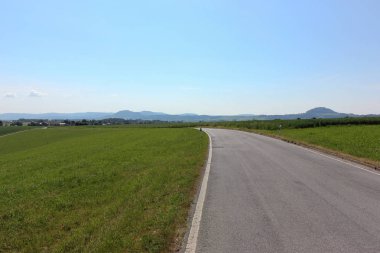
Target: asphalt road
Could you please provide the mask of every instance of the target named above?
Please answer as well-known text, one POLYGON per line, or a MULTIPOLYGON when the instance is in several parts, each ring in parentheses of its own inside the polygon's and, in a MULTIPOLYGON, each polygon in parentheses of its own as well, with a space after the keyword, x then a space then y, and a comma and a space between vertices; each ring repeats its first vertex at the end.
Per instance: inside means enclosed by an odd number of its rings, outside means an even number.
POLYGON ((357 252, 380 252, 380 175, 356 167, 309 150, 271 138, 239 131, 215 129, 206 129, 213 141, 213 153, 207 191, 199 231, 196 252, 232 252, 340 252, 344 253, 357 252))

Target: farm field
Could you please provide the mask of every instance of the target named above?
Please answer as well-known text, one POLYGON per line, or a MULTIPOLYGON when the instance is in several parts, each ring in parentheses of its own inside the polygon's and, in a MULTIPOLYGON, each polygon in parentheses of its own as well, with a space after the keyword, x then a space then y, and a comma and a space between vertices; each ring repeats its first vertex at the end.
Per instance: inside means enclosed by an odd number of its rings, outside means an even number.
POLYGON ((166 124, 167 126, 172 127, 199 127, 197 126, 208 127, 228 128, 237 129, 248 129, 267 130, 290 129, 311 128, 328 126, 361 125, 380 125, 380 117, 350 117, 348 118, 331 118, 321 119, 317 118, 309 119, 292 119, 288 120, 284 119, 266 120, 235 121, 204 122, 190 123, 176 123, 166 124))
POLYGON ((31 127, 17 127, 11 126, 13 127, 0 127, 0 136, 6 135, 9 134, 18 132, 27 130, 31 130, 33 128, 31 127))
POLYGON ((259 130, 260 133, 279 136, 289 140, 310 144, 345 153, 357 157, 369 160, 375 162, 375 164, 380 164, 380 125, 359 125, 355 126, 332 126, 311 128, 293 129, 284 129, 279 131, 259 130))
POLYGON ((185 226, 189 206, 193 197, 194 185, 206 158, 208 139, 206 134, 195 129, 135 128, 70 127, 39 129, 0 138, 0 252, 164 252, 170 249, 174 240, 178 235, 178 228, 185 226))

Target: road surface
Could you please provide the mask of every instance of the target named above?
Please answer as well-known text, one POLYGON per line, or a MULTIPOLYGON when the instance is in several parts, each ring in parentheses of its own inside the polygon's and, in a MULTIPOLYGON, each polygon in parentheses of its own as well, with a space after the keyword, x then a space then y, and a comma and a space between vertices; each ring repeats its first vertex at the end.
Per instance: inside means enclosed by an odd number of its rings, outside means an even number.
POLYGON ((205 129, 212 138, 213 152, 210 171, 196 246, 196 252, 232 252, 340 252, 344 253, 357 252, 380 252, 380 176, 374 171, 368 171, 361 169, 354 164, 350 164, 295 145, 267 137, 239 131, 216 129, 205 129))

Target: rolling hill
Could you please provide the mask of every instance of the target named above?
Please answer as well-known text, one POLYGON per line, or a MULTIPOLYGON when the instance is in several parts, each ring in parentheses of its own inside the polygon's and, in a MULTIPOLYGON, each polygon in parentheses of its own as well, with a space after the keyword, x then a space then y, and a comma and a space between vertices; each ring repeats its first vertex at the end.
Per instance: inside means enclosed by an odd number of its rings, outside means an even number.
POLYGON ((92 120, 96 120, 108 118, 118 118, 134 120, 148 120, 171 121, 196 122, 201 121, 231 121, 254 120, 290 119, 330 118, 358 117, 373 116, 380 116, 378 115, 359 115, 348 113, 342 113, 336 112, 331 109, 323 107, 317 107, 303 113, 295 114, 273 115, 258 115, 252 114, 230 115, 201 115, 189 113, 179 114, 168 114, 160 112, 145 111, 137 112, 128 110, 124 110, 114 113, 96 112, 74 113, 56 113, 34 114, 10 113, 0 114, 0 120, 36 119, 58 120, 62 120, 66 119, 71 120, 78 120, 83 119, 92 120))

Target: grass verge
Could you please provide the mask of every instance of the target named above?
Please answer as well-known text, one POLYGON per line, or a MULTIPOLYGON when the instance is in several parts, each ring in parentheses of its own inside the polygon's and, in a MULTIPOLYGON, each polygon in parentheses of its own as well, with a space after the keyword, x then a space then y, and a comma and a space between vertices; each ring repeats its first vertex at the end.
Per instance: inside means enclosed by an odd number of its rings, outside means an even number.
POLYGON ((41 131, 29 131, 4 137, 0 141, 0 252, 164 252, 169 250, 179 228, 185 226, 194 186, 207 155, 207 135, 193 129, 145 129, 101 128, 54 128, 41 131))
POLYGON ((321 151, 335 155, 345 159, 357 162, 378 169, 380 168, 380 125, 362 125, 360 126, 332 126, 315 128, 293 129, 286 129, 278 131, 264 130, 252 130, 254 132, 270 136, 301 145, 317 149, 321 151))

